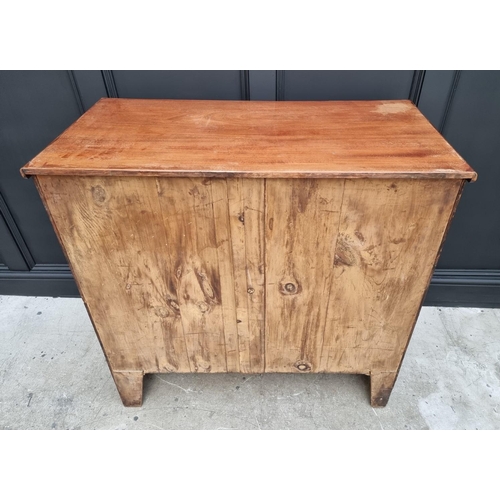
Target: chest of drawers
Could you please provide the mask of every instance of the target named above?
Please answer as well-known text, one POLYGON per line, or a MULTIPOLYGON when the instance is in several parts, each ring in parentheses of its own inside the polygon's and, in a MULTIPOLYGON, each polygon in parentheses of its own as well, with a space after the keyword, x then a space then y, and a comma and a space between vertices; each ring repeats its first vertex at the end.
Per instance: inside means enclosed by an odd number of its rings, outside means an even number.
POLYGON ((102 99, 22 170, 24 176, 33 176, 78 285, 125 406, 141 405, 143 374, 159 372, 226 372, 357 373, 371 376, 371 405, 384 407, 391 393, 449 224, 466 181, 475 179, 476 174, 409 101, 309 102, 195 101, 102 99))

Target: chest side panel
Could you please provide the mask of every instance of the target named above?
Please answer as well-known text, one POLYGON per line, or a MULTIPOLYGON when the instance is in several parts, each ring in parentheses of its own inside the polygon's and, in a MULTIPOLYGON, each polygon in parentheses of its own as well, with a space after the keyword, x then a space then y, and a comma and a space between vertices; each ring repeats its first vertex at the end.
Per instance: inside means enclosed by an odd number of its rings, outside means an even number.
POLYGON ((37 182, 113 370, 143 370, 147 372, 190 372, 261 371, 263 364, 263 250, 263 181, 256 179, 209 179, 117 177, 38 177, 37 182))
POLYGON ((309 183, 295 184, 289 180, 267 180, 266 216, 266 372, 304 371, 365 373, 397 370, 413 327, 462 183, 458 180, 388 180, 378 179, 316 180, 309 183), (290 291, 286 290, 286 283, 292 283, 290 291))

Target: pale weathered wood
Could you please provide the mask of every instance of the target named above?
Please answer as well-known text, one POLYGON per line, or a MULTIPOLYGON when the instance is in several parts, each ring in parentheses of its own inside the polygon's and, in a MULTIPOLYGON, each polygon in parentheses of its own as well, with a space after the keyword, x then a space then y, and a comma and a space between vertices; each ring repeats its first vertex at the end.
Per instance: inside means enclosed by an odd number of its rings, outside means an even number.
POLYGON ((240 372, 240 359, 237 322, 235 291, 234 265, 232 251, 232 240, 229 219, 229 203, 226 179, 212 179, 207 181, 211 184, 213 214, 215 226, 215 243, 220 272, 220 290, 222 306, 222 314, 224 325, 224 332, 226 351, 226 369, 230 372, 240 372))
POLYGON ((359 177, 412 178, 432 177, 476 179, 475 173, 410 101, 353 101, 307 102, 203 101, 119 99, 102 99, 42 152, 22 169, 23 175, 158 176, 183 177, 328 177, 353 178, 359 177))
POLYGON ((266 192, 266 372, 318 371, 328 304, 327 298, 332 286, 334 253, 345 179, 273 179, 267 181, 266 192))
POLYGON ((202 179, 182 179, 158 179, 160 203, 170 244, 168 250, 173 263, 181 317, 192 372, 227 372, 226 351, 221 292, 221 280, 218 263, 212 192, 210 182, 202 179))
POLYGON ((123 371, 125 372, 112 371, 112 375, 124 406, 131 407, 138 407, 142 406, 143 392, 143 372, 139 371, 123 371))
POLYGON ((144 181, 139 179, 132 183, 117 179, 101 178, 39 177, 38 184, 71 266, 98 332, 112 370, 169 371, 169 365, 162 337, 168 332, 168 338, 177 336, 174 332, 181 326, 174 307, 177 300, 175 290, 168 289, 169 283, 153 263, 162 258, 163 249, 159 237, 149 238, 141 232, 150 230, 160 234, 158 226, 154 226, 154 217, 141 207, 147 199, 148 193, 143 193, 139 207, 133 200, 133 194, 144 181), (147 248, 141 248, 141 242, 144 238, 150 242, 147 248), (153 314, 156 320, 150 319, 153 314))
POLYGON ((333 265, 333 285, 328 301, 328 312, 319 367, 320 371, 368 373, 372 370, 385 371, 397 371, 416 319, 435 264, 437 254, 439 250, 462 183, 460 180, 361 180, 346 180, 333 265))
POLYGON ((85 299, 112 371, 175 372, 302 372, 397 373, 462 182, 458 180, 271 179, 111 178, 41 176, 37 181, 85 299))
POLYGON ((264 188, 265 184, 263 180, 234 178, 227 180, 229 207, 229 223, 232 246, 232 258, 234 271, 235 311, 237 319, 237 324, 240 371, 244 373, 261 373, 264 369, 264 273, 264 188))
POLYGON ((294 371, 368 373, 372 371, 397 371, 419 310, 450 217, 461 185, 461 180, 337 180, 267 180, 266 295, 266 371, 294 371))
POLYGON ((385 407, 387 404, 393 388, 396 381, 398 372, 397 371, 387 372, 382 372, 378 371, 371 374, 370 379, 370 402, 373 407, 385 407))
POLYGON ((240 372, 257 372, 263 370, 263 321, 264 315, 263 284, 263 181, 234 179, 222 180, 143 178, 97 178, 39 177, 37 181, 97 330, 112 370, 142 370, 146 372, 240 372), (238 234, 230 219, 236 219, 243 232, 238 234), (228 199, 228 190, 238 194, 238 200, 228 199), (238 265, 233 264, 233 251, 238 265), (246 224, 239 221, 246 216, 246 224))

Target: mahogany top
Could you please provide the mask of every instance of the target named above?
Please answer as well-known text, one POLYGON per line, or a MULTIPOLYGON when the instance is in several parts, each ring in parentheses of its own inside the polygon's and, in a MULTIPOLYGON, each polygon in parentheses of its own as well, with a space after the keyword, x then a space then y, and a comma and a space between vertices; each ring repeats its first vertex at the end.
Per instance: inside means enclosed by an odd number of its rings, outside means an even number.
POLYGON ((21 169, 22 175, 137 175, 160 176, 322 177, 448 178, 475 180, 477 175, 436 130, 410 101, 340 101, 290 102, 113 99, 105 98, 96 104, 37 156, 21 169))

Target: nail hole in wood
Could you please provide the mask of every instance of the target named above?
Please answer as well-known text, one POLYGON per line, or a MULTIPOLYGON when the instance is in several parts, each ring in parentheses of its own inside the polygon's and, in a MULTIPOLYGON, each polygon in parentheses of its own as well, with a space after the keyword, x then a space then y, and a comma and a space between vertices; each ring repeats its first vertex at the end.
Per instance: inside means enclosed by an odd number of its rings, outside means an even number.
POLYGON ((301 361, 299 361, 294 365, 299 371, 304 372, 311 371, 311 364, 307 362, 301 361))

